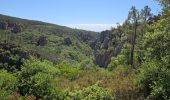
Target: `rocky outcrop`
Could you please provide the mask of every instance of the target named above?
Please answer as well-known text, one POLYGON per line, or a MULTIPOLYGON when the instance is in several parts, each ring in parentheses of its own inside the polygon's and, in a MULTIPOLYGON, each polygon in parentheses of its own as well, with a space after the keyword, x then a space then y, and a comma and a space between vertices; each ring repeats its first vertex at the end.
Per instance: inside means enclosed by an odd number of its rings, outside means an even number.
POLYGON ((131 43, 132 39, 132 36, 130 34, 129 36, 122 38, 121 41, 123 43, 127 42, 131 43))
POLYGON ((106 51, 103 53, 96 53, 94 57, 95 58, 94 63, 99 66, 104 68, 108 67, 107 66, 110 62, 112 57, 116 57, 119 53, 120 54, 121 51, 123 46, 120 42, 115 48, 114 51, 106 51))
POLYGON ((65 38, 64 41, 64 45, 71 45, 72 43, 72 42, 70 38, 65 38))
MULTIPOLYGON (((107 66, 110 62, 112 57, 116 57, 119 53, 120 55, 121 50, 123 46, 123 42, 122 44, 120 40, 119 42, 121 43, 118 43, 118 41, 112 41, 110 40, 116 39, 118 38, 116 34, 112 34, 112 31, 107 30, 102 32, 100 33, 102 34, 100 34, 98 39, 94 42, 96 44, 94 45, 93 43, 92 47, 94 48, 93 51, 94 49, 93 55, 94 53, 94 63, 99 66, 104 68, 108 67, 107 66), (112 50, 113 49, 108 50, 109 46, 109 42, 110 43, 114 44, 112 46, 116 49, 112 50), (102 52, 99 51, 102 50, 102 52), (102 49, 101 47, 102 45, 102 49)), ((126 41, 127 41, 127 39, 123 40, 126 41)))
POLYGON ((2 29, 6 30, 8 27, 8 23, 6 22, 0 22, 0 29, 2 29))
POLYGON ((16 70, 16 69, 20 70, 22 64, 23 64, 22 60, 23 62, 23 59, 27 59, 29 58, 29 54, 25 51, 21 50, 21 49, 20 47, 13 44, 1 43, 0 46, 0 63, 2 63, 2 65, 0 65, 0 69, 2 68, 12 72, 16 70), (3 65, 4 64, 6 65, 3 65))
POLYGON ((88 41, 92 39, 92 36, 90 34, 86 33, 87 34, 83 33, 85 34, 79 33, 78 34, 78 39, 81 41, 86 42, 90 42, 88 41))
POLYGON ((7 22, 0 22, 0 29, 5 29, 3 30, 10 29, 11 29, 11 32, 14 33, 18 33, 22 31, 22 25, 17 23, 7 22))
POLYGON ((109 63, 110 63, 111 59, 111 57, 110 52, 106 51, 103 53, 99 53, 95 55, 95 58, 94 63, 99 66, 101 67, 106 68, 109 63))
POLYGON ((156 15, 149 17, 149 19, 147 21, 148 24, 152 24, 158 21, 159 20, 161 15, 156 16, 156 15))
POLYGON ((120 54, 121 51, 123 46, 121 43, 118 43, 113 52, 113 55, 111 56, 115 57, 119 54, 120 54))
POLYGON ((123 45, 122 43, 116 43, 115 48, 115 49, 111 51, 105 50, 104 52, 100 53, 96 51, 94 54, 94 63, 99 66, 105 68, 106 68, 109 63, 111 62, 111 58, 114 57, 116 57, 119 53, 120 55, 123 45))
POLYGON ((97 42, 97 38, 96 40, 90 42, 90 47, 94 50, 98 41, 97 42))
POLYGON ((20 56, 22 58, 27 59, 29 55, 28 54, 27 52, 23 51, 19 51, 17 52, 18 56, 20 56))
POLYGON ((19 24, 15 24, 12 29, 11 32, 16 33, 20 33, 22 30, 22 26, 19 24))
POLYGON ((11 28, 15 27, 17 24, 18 23, 14 23, 9 21, 6 23, 8 23, 8 27, 11 28))
POLYGON ((100 33, 100 37, 98 38, 100 38, 100 42, 103 43, 105 38, 108 37, 111 39, 115 37, 116 37, 113 33, 112 35, 112 31, 106 30, 107 31, 103 31, 100 33))
POLYGON ((103 44, 103 48, 106 49, 108 49, 109 45, 109 37, 105 37, 103 44))
POLYGON ((47 43, 47 37, 43 36, 40 36, 37 42, 38 45, 41 46, 45 46, 47 43))

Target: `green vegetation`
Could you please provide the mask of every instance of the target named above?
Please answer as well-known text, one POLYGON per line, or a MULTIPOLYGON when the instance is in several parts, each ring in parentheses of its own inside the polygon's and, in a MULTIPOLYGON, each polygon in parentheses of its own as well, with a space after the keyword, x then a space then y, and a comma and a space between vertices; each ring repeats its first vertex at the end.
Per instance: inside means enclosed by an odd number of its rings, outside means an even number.
POLYGON ((127 19, 122 25, 118 24, 117 28, 115 28, 99 33, 88 31, 73 29, 48 23, 41 22, 0 15, 0 100, 51 100, 55 99, 60 100, 146 100, 170 100, 170 7, 169 0, 156 0, 163 8, 159 15, 155 15, 151 14, 151 10, 147 5, 141 11, 133 7, 131 8, 127 19))
MULTIPOLYGON (((170 79, 169 81, 170 71, 169 67, 170 65, 170 31, 168 30, 170 27, 170 21, 169 17, 163 16, 162 17, 156 24, 150 25, 148 32, 146 34, 144 42, 144 46, 146 50, 145 55, 146 55, 145 59, 146 59, 145 63, 143 63, 143 69, 142 67, 141 72, 139 75, 139 80, 142 84, 146 90, 147 96, 148 94, 151 98, 158 99, 166 99, 164 100, 170 99, 170 94, 169 85, 170 79)), ((170 10, 166 9, 169 11, 165 12, 167 13, 163 12, 165 15, 169 15, 170 14, 170 10)))
POLYGON ((16 79, 15 75, 12 74, 7 72, 6 70, 1 70, 0 73, 0 98, 3 99, 7 99, 9 95, 13 93, 15 90, 16 92, 17 85, 18 81, 17 83, 17 77, 16 79))
POLYGON ((86 100, 91 100, 95 99, 100 100, 100 99, 105 100, 113 100, 114 98, 109 90, 101 87, 97 85, 97 83, 93 85, 83 89, 84 90, 81 90, 73 92, 69 92, 68 95, 69 98, 67 99, 83 100, 81 99, 86 100))
POLYGON ((53 66, 53 64, 47 61, 40 61, 36 59, 32 58, 29 60, 25 61, 21 70, 22 71, 18 71, 17 75, 19 83, 18 86, 19 92, 24 95, 28 95, 30 94, 36 96, 38 98, 44 98, 49 99, 54 97, 55 89, 52 84, 52 80, 54 79, 54 76, 56 76, 60 74, 60 70, 53 66))

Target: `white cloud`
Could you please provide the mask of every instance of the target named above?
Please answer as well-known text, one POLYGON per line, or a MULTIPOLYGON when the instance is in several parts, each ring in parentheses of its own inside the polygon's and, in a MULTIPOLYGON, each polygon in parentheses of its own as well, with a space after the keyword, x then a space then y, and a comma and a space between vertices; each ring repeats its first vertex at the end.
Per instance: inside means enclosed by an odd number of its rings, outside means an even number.
POLYGON ((116 24, 65 24, 67 25, 63 25, 65 26, 78 29, 88 30, 93 31, 100 32, 104 30, 110 30, 111 28, 116 26, 116 24))

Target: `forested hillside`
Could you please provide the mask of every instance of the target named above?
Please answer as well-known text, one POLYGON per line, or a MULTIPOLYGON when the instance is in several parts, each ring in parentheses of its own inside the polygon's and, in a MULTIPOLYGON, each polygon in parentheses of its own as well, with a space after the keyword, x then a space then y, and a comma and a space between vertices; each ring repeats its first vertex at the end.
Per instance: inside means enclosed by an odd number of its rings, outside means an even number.
POLYGON ((126 19, 123 24, 117 24, 117 27, 99 33, 90 31, 80 30, 43 22, 12 17, 4 15, 0 15, 0 100, 56 100, 131 100, 170 100, 170 0, 156 0, 162 7, 162 11, 157 15, 152 14, 150 6, 145 6, 142 10, 138 9, 134 6, 130 9, 126 19))

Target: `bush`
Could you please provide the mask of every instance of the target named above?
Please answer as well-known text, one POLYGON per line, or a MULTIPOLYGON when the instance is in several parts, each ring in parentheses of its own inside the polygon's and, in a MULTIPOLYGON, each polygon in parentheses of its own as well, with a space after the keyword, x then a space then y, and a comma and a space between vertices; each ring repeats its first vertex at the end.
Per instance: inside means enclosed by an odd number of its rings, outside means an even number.
POLYGON ((79 90, 72 92, 68 92, 66 96, 65 97, 66 99, 71 100, 114 100, 114 98, 111 93, 110 90, 107 89, 102 87, 97 83, 93 85, 85 88, 81 90, 79 90))
POLYGON ((61 73, 61 76, 65 76, 67 78, 71 80, 77 79, 79 77, 80 73, 80 68, 78 64, 74 64, 74 65, 70 63, 65 62, 62 62, 56 66, 59 68, 59 69, 61 73))
POLYGON ((81 71, 82 70, 90 70, 96 67, 94 63, 93 62, 92 58, 87 58, 83 60, 80 62, 81 71))
POLYGON ((116 57, 112 57, 111 62, 108 66, 109 67, 107 67, 109 71, 110 69, 110 71, 114 69, 120 65, 124 65, 126 60, 126 57, 123 55, 119 55, 116 57))
POLYGON ((33 95, 37 97, 38 98, 42 98, 51 99, 55 97, 55 89, 53 85, 53 81, 54 77, 55 76, 60 74, 60 71, 51 63, 47 61, 41 61, 37 59, 33 58, 32 58, 29 60, 25 61, 20 72, 18 72, 19 88, 20 93, 23 95, 33 95))
POLYGON ((7 99, 10 94, 12 94, 15 90, 16 92, 17 79, 13 74, 9 73, 5 70, 0 70, 0 98, 3 99, 7 99))
POLYGON ((140 71, 140 72, 137 77, 137 82, 139 82, 143 87, 145 92, 145 96, 148 97, 161 100, 162 99, 170 99, 169 96, 170 98, 170 70, 162 66, 163 67, 159 67, 161 66, 161 64, 154 61, 150 61, 150 62, 145 63, 143 68, 140 71))
MULTIPOLYGON (((146 34, 144 40, 144 45, 146 52, 145 51, 146 58, 155 59, 159 61, 163 61, 167 66, 170 66, 169 63, 170 65, 170 29, 169 31, 170 27, 169 22, 170 22, 170 18, 162 18, 162 19, 158 21, 158 22, 154 24, 149 27, 149 31, 146 34)), ((169 12, 170 14, 170 11, 169 12)))
MULTIPOLYGON (((143 43, 145 50, 144 55, 145 53, 145 63, 143 64, 143 68, 141 69, 139 74, 137 78, 137 80, 144 88, 145 96, 152 99, 161 100, 166 100, 170 99, 170 68, 169 70, 170 62, 170 33, 169 29, 170 27, 169 23, 170 19, 167 17, 162 17, 162 18, 153 24, 149 26, 148 31, 145 35, 144 39, 144 43, 143 43)), ((170 11, 166 13, 169 14, 170 12, 170 11)))

